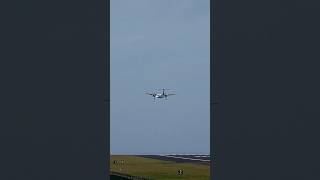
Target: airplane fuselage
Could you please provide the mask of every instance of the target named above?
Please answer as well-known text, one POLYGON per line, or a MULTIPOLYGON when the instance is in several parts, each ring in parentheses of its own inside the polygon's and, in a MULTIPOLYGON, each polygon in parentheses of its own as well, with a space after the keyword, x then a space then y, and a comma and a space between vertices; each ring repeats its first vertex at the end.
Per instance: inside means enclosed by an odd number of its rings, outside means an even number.
POLYGON ((163 94, 156 94, 156 96, 154 97, 159 98, 165 98, 165 95, 163 94))
POLYGON ((144 93, 152 96, 153 96, 154 99, 158 98, 157 99, 165 98, 167 101, 167 97, 172 95, 176 95, 174 94, 170 93, 172 94, 167 94, 166 95, 165 90, 164 88, 162 93, 146 93, 148 92, 144 93))

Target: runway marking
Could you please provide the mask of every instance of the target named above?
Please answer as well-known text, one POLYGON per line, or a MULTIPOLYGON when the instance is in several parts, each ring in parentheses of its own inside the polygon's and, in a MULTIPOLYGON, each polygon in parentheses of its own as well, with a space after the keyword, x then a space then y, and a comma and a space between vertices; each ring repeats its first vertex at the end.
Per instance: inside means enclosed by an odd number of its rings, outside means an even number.
POLYGON ((162 155, 166 155, 179 156, 206 156, 210 157, 210 155, 208 154, 159 154, 162 155))
POLYGON ((211 157, 209 156, 194 156, 197 157, 201 157, 199 158, 203 157, 207 158, 205 157, 211 157))
POLYGON ((198 161, 202 161, 209 162, 210 160, 196 159, 191 158, 179 157, 167 155, 159 155, 161 156, 175 158, 180 159, 193 160, 198 161))

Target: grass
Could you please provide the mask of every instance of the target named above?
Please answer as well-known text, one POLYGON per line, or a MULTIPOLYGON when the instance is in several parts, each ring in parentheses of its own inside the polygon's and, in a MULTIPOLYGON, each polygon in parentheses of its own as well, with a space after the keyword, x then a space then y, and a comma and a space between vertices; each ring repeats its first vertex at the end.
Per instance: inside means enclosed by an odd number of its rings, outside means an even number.
POLYGON ((111 171, 127 174, 134 176, 138 176, 150 179, 159 180, 182 180, 180 179, 187 180, 210 180, 210 167, 207 165, 187 163, 178 163, 167 161, 152 159, 135 156, 123 155, 111 155, 110 159, 110 163, 111 171), (123 160, 125 161, 124 165, 118 165, 113 164, 113 160, 123 160), (177 175, 178 169, 184 169, 184 175, 177 175))

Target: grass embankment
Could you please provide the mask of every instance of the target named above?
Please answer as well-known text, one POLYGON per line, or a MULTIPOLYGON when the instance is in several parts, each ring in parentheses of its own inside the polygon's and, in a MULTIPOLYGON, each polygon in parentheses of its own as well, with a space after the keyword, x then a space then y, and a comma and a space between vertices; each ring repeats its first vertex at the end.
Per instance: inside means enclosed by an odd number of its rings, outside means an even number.
POLYGON ((182 180, 180 179, 189 180, 210 180, 210 166, 206 165, 187 163, 178 163, 153 159, 145 158, 136 156, 118 155, 112 155, 110 159, 110 163, 111 171, 116 172, 127 174, 134 176, 138 176, 150 179, 159 180, 182 180), (117 164, 113 164, 113 160, 123 160, 125 161, 124 165, 117 164), (184 175, 178 175, 177 172, 178 169, 184 169, 184 175))

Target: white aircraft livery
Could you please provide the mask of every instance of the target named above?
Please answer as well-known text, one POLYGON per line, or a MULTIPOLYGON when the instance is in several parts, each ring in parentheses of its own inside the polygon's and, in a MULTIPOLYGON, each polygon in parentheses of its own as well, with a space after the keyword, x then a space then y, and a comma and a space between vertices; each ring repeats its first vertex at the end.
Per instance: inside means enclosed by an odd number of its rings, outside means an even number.
POLYGON ((154 100, 157 98, 162 99, 160 98, 165 98, 166 100, 168 96, 176 95, 172 93, 168 94, 165 93, 165 90, 170 90, 168 89, 162 89, 162 93, 144 93, 152 96, 153 96, 154 100))

